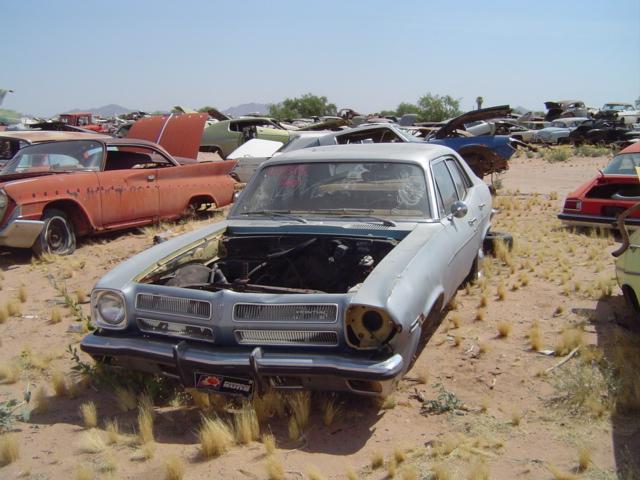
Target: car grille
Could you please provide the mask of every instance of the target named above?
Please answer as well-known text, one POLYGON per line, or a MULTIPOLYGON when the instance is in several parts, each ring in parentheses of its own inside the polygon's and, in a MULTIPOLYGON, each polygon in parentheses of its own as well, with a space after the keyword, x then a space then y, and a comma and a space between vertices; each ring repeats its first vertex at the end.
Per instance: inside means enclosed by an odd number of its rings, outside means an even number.
POLYGON ((295 322, 299 321, 325 323, 334 323, 337 319, 338 309, 336 304, 278 304, 274 305, 256 304, 239 303, 234 306, 234 320, 239 321, 289 322, 295 322))
POLYGON ((305 345, 328 346, 338 346, 338 336, 336 332, 326 331, 271 330, 263 330, 243 329, 235 331, 236 340, 239 344, 258 345, 305 345))
POLYGON ((211 314, 211 306, 209 302, 185 298, 173 297, 141 293, 136 296, 136 308, 140 310, 178 315, 208 319, 211 314))

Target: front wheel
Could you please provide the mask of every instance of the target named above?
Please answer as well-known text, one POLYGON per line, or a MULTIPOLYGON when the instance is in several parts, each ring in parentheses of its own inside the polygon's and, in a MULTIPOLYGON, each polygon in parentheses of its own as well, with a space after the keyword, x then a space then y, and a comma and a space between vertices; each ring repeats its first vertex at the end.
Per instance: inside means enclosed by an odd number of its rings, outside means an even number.
POLYGON ((49 253, 59 255, 67 255, 74 252, 76 245, 76 239, 73 227, 67 216, 63 211, 55 209, 50 209, 45 211, 43 216, 44 226, 39 236, 36 240, 32 248, 36 255, 41 255, 45 253, 49 253))

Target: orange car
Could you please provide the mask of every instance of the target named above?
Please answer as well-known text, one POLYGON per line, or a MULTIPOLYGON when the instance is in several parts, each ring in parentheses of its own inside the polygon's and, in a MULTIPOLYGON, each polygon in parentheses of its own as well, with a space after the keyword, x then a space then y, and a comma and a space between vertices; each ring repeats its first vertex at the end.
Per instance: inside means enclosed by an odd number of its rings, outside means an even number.
MULTIPOLYGON (((0 172, 0 246, 31 248, 37 253, 48 252, 59 254, 68 254, 74 251, 77 237, 91 234, 140 226, 164 220, 177 219, 195 208, 227 205, 232 201, 235 182, 228 174, 234 165, 234 161, 198 162, 193 158, 174 157, 156 143, 132 138, 120 139, 99 139, 50 142, 24 147, 0 172)), ((196 154, 201 132, 188 132, 183 138, 196 138, 194 145, 176 143, 177 136, 173 135, 174 151, 188 151, 196 154)), ((162 131, 170 130, 165 123, 162 131)))

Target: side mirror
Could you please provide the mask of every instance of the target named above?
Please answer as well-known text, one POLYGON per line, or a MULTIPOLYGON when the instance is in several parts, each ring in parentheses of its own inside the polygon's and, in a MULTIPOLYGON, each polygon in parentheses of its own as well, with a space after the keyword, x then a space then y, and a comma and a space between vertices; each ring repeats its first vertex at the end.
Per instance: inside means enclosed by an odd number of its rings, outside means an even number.
POLYGON ((467 206, 464 202, 460 201, 455 201, 451 206, 451 214, 456 218, 462 218, 466 215, 468 211, 468 207, 467 206))

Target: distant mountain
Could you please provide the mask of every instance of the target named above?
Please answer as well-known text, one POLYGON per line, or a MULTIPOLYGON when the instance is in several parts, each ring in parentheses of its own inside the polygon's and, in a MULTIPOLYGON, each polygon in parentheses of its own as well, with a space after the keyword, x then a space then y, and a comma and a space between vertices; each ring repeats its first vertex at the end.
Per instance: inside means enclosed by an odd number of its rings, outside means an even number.
POLYGON ((65 113, 80 112, 78 111, 90 112, 96 115, 107 117, 129 113, 133 111, 133 110, 127 108, 116 104, 109 104, 104 106, 95 108, 81 109, 72 109, 65 113))
POLYGON ((252 113, 256 113, 264 115, 268 114, 269 108, 269 104, 253 103, 247 103, 236 106, 228 108, 222 112, 232 117, 237 117, 245 115, 252 113))

